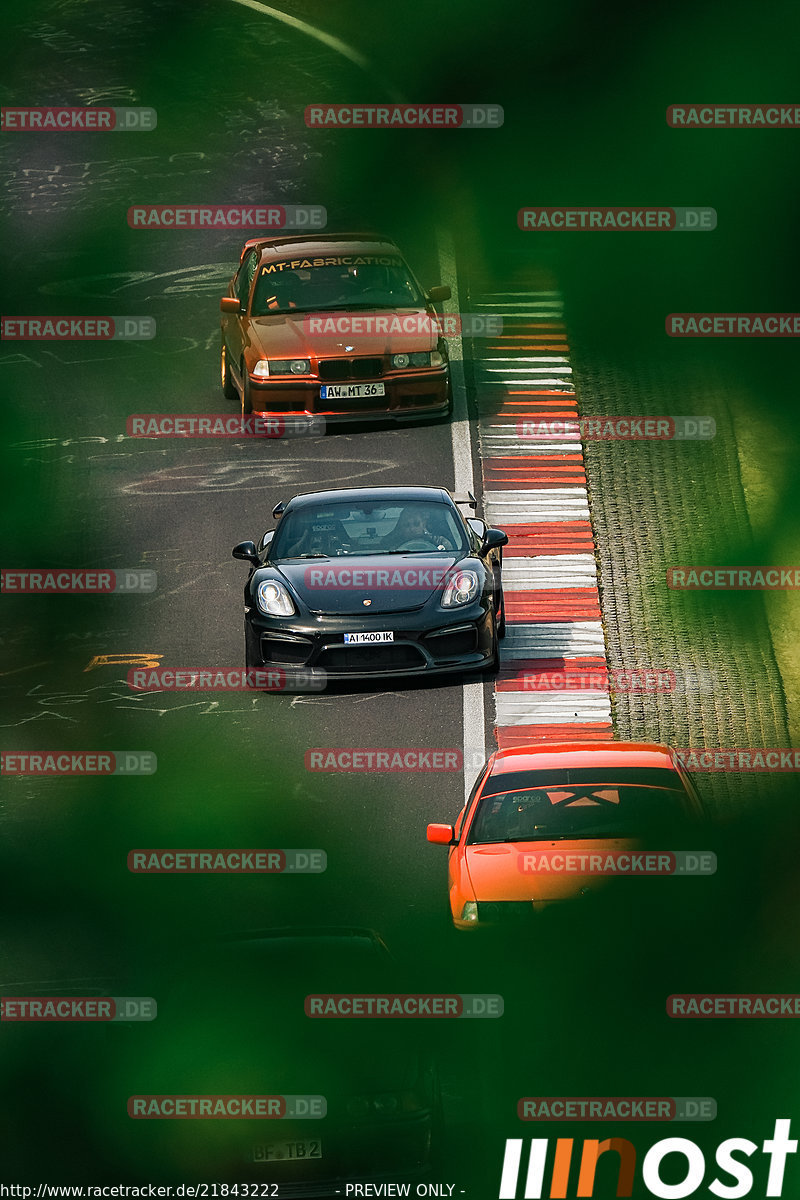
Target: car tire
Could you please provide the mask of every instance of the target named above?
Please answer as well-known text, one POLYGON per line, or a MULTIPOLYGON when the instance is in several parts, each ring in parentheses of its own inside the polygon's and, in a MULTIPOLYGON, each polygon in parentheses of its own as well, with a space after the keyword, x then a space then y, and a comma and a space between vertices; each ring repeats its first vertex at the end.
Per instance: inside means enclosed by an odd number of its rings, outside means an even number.
MULTIPOLYGON (((259 652, 258 639, 247 620, 245 622, 245 668, 248 672, 252 670, 263 669, 263 664, 261 660, 259 652)), ((248 680, 248 687, 254 690, 263 690, 253 687, 248 680)))
POLYGON ((243 362, 241 366, 242 384, 242 410, 244 414, 250 414, 253 412, 249 376, 245 365, 243 362))
POLYGON ((499 595, 499 599, 496 617, 497 627, 497 637, 502 640, 506 635, 506 621, 504 595, 499 571, 494 571, 495 590, 499 595))
POLYGON ((447 402, 447 408, 445 413, 441 419, 444 421, 449 421, 452 419, 454 403, 453 398, 453 394, 452 377, 450 371, 448 371, 447 402))
POLYGON ((232 380, 228 369, 227 352, 224 337, 221 342, 220 361, 220 371, 222 391, 226 399, 232 400, 238 398, 238 393, 232 380))
POLYGON ((489 677, 495 676, 499 670, 500 665, 499 646, 499 631, 496 618, 493 629, 493 651, 491 659, 487 662, 483 668, 483 672, 489 677))

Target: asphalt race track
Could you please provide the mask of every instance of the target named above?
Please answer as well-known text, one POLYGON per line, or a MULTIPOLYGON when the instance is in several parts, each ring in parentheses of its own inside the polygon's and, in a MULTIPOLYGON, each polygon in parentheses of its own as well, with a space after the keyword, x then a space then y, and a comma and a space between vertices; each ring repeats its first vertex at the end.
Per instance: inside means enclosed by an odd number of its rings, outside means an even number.
MULTIPOLYGON (((0 1024, 0 1184, 190 1183, 235 1177, 225 1156, 243 1128, 251 1180, 268 1181, 270 1163, 250 1153, 265 1122, 130 1121, 131 1095, 314 1092, 314 1071, 324 1065, 336 1089, 368 1108, 353 1080, 366 1064, 378 1070, 376 1113, 414 1103, 413 1063, 430 1061, 434 1142, 420 1178, 476 1200, 497 1195, 505 1139, 689 1137, 711 1154, 723 1137, 767 1138, 796 1101, 791 1021, 669 1021, 665 1007, 671 994, 795 994, 797 768, 693 767, 710 819, 697 848, 718 855, 714 877, 615 882, 606 895, 548 909, 534 929, 455 931, 448 906, 445 848, 425 842, 428 822, 454 822, 490 752, 536 743, 653 740, 697 755, 716 750, 794 754, 800 686, 794 591, 675 590, 666 572, 698 566, 788 566, 797 559, 794 338, 674 339, 663 332, 669 312, 788 312, 797 301, 788 253, 791 131, 680 131, 664 124, 664 108, 708 89, 718 100, 787 98, 796 75, 781 23, 751 32, 745 13, 695 31, 698 50, 718 54, 710 78, 683 63, 676 26, 657 15, 506 4, 490 14, 472 0, 394 9, 361 0, 215 1, 193 6, 41 0, 9 15, 2 106, 153 107, 159 120, 152 131, 0 132, 3 317, 146 318, 157 332, 145 340, 1 340, 3 570, 154 572, 149 587, 101 595, 0 594, 0 753, 58 753, 146 756, 155 770, 101 776, 2 772, 0 783, 0 996, 154 996, 158 1019, 119 1027, 0 1024), (230 549, 274 527, 273 506, 303 491, 411 484, 474 492, 481 516, 510 535, 503 557, 507 629, 497 675, 332 683, 321 691, 136 690, 130 670, 242 671, 245 568, 230 549), (431 422, 336 425, 324 433, 274 437, 133 437, 132 418, 240 413, 220 388, 220 302, 250 230, 132 228, 134 205, 323 205, 327 231, 376 231, 397 242, 424 288, 451 287, 440 312, 502 319, 502 333, 449 338, 454 416, 431 422), (350 1022, 328 1053, 288 1001, 292 973, 241 974, 216 959, 220 942, 252 930, 314 931, 372 929, 388 946, 404 992, 502 996, 498 1020, 396 1022, 387 1047, 372 1039, 376 1022, 350 1022), (519 209, 565 203, 714 208, 714 229, 631 233, 525 231, 519 209), (308 105, 421 103, 500 104, 502 127, 443 131, 312 128, 303 117, 308 105), (519 1119, 520 1097, 713 1097, 717 1119, 671 1125, 519 1119), (309 874, 138 874, 128 868, 132 850, 238 848, 319 850, 327 869, 309 874), (594 435, 585 422, 637 418, 708 431, 659 440, 594 435), (420 767, 372 770, 369 756, 382 749, 420 757, 420 767), (752 36, 771 68, 766 78, 744 52, 752 36), (388 1082, 392 1059, 403 1060, 404 1084, 388 1082)), ((354 1154, 330 1194, 283 1174, 277 1196, 339 1194, 347 1179, 402 1182, 402 1171, 359 1168, 354 1154)), ((310 954, 300 972, 305 992, 323 992, 336 971, 310 954)), ((616 1194, 606 1161, 592 1195, 616 1194)), ((633 1197, 654 1195, 637 1175, 633 1197)))

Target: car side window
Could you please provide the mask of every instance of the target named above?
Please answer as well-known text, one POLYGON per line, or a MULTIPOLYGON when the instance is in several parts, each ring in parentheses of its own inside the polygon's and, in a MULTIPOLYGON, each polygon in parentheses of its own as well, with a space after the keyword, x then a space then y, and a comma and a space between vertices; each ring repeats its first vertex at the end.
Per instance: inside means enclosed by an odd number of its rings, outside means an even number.
POLYGON ((237 296, 244 309, 247 307, 252 281, 256 271, 258 259, 258 255, 256 251, 251 251, 247 256, 241 266, 236 284, 236 290, 237 296))
POLYGON ((459 814, 454 827, 454 832, 456 839, 460 838, 465 816, 477 794, 487 774, 489 763, 487 763, 480 772, 471 790, 463 808, 459 814))

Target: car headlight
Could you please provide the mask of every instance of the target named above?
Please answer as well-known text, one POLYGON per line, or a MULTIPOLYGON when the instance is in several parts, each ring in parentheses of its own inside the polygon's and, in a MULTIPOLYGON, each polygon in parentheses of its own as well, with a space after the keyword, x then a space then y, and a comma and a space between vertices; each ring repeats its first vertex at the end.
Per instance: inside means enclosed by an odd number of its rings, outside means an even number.
POLYGON ((391 366, 396 369, 404 369, 408 367, 437 367, 443 365, 444 359, 440 350, 429 352, 422 352, 400 353, 391 356, 391 366))
POLYGON ((460 920, 467 922, 477 923, 479 919, 477 902, 472 901, 464 903, 460 916, 460 920))
POLYGON ((267 614, 277 616, 289 616, 296 612, 296 608, 288 591, 283 584, 275 580, 265 580, 259 584, 256 591, 257 603, 260 610, 267 614))
POLYGON ((472 570, 461 570, 450 576, 445 587, 442 599, 442 607, 446 608, 463 606, 469 604, 476 598, 480 584, 477 572, 472 570))
POLYGON ((290 374, 301 375, 310 373, 311 368, 310 359, 285 359, 281 360, 275 359, 270 360, 262 359, 254 367, 252 374, 257 377, 266 377, 277 374, 290 374))

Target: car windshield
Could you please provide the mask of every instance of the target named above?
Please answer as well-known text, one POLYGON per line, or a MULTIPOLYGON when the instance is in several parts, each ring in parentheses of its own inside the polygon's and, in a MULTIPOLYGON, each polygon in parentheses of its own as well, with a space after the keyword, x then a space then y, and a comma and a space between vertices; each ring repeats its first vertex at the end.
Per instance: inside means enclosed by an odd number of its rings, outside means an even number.
POLYGON ((342 255, 307 259, 298 259, 262 265, 253 298, 252 316, 260 316, 278 313, 416 308, 425 308, 425 301, 401 257, 390 255, 342 255))
POLYGON ((656 786, 648 779, 636 781, 636 771, 617 770, 608 772, 588 771, 585 782, 568 782, 557 777, 568 772, 551 772, 547 783, 535 778, 542 772, 530 772, 527 782, 524 773, 517 773, 503 791, 499 791, 500 779, 495 780, 494 794, 482 796, 468 836, 468 844, 516 841, 567 840, 587 838, 638 837, 675 833, 685 827, 690 815, 688 800, 676 773, 664 770, 669 786, 656 786))
POLYGON ((284 515, 274 536, 269 553, 270 560, 351 555, 380 555, 402 553, 468 553, 467 535, 456 511, 444 503, 413 500, 404 503, 382 502, 355 504, 349 501, 340 501, 322 506, 305 505, 284 515))

